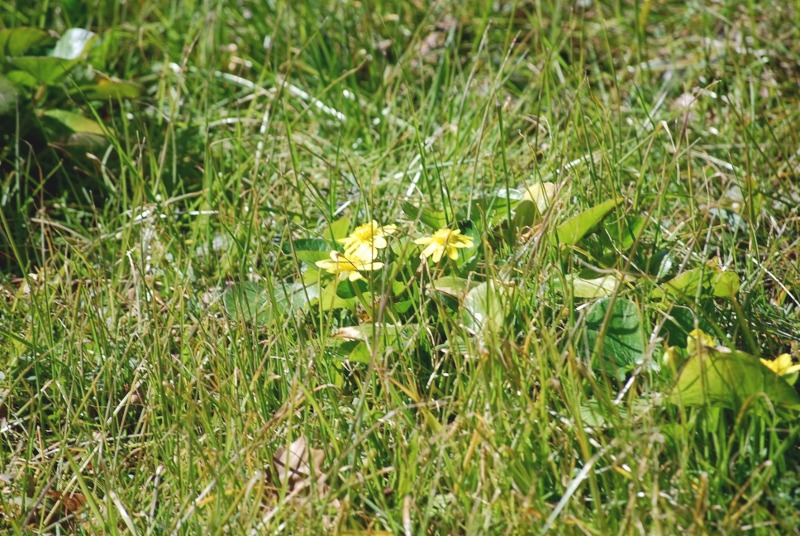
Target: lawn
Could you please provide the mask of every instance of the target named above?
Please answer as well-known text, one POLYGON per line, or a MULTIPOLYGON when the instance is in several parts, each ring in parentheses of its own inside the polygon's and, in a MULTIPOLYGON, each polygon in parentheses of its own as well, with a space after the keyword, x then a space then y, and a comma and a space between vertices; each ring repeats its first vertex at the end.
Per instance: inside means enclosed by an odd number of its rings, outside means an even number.
POLYGON ((800 200, 800 4, 789 2, 556 1, 246 0, 160 1, 0 2, 0 531, 12 534, 678 534, 800 534, 800 200))

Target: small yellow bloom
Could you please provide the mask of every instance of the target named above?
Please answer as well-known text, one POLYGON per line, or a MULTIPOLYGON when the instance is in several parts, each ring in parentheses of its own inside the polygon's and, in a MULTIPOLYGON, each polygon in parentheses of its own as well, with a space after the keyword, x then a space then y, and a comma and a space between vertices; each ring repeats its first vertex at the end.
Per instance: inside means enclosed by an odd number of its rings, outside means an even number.
POLYGON ((420 255, 420 259, 424 259, 432 255, 434 262, 438 263, 444 255, 454 260, 458 258, 457 248, 468 248, 473 246, 473 239, 468 236, 461 235, 460 230, 452 230, 444 228, 437 231, 431 236, 419 238, 414 241, 415 244, 426 246, 420 255))
POLYGON ((765 366, 780 376, 788 375, 800 371, 800 364, 792 364, 792 357, 788 354, 783 354, 772 360, 763 359, 759 359, 765 366))
POLYGON ((687 340, 687 350, 689 355, 695 355, 700 350, 706 347, 714 347, 718 345, 717 340, 700 329, 694 329, 689 334, 687 340))
POLYGON ((384 266, 382 262, 375 262, 371 259, 364 259, 353 256, 347 257, 336 251, 332 251, 330 255, 330 259, 321 260, 314 263, 319 267, 330 273, 336 275, 338 280, 348 279, 353 281, 364 278, 360 272, 377 270, 384 266))
POLYGON ((350 258, 365 259, 374 259, 377 254, 377 249, 382 249, 387 247, 386 235, 392 234, 397 231, 397 227, 393 225, 380 226, 375 220, 357 227, 350 235, 345 238, 336 241, 344 245, 345 255, 350 258))

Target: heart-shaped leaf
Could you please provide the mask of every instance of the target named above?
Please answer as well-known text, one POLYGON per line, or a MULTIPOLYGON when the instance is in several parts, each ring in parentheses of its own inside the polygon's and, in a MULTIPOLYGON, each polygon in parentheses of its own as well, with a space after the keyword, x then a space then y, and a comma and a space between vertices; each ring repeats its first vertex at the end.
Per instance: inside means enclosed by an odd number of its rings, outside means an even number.
POLYGON ((464 311, 463 320, 465 325, 474 332, 491 331, 496 333, 501 329, 508 312, 508 293, 506 287, 499 283, 491 280, 479 284, 468 292, 464 300, 464 311))
POLYGON ((610 298, 603 298, 593 305, 586 318, 586 332, 590 350, 597 352, 601 367, 618 377, 623 377, 626 371, 643 362, 646 356, 646 340, 640 312, 638 306, 630 300, 619 298, 614 300, 610 298))

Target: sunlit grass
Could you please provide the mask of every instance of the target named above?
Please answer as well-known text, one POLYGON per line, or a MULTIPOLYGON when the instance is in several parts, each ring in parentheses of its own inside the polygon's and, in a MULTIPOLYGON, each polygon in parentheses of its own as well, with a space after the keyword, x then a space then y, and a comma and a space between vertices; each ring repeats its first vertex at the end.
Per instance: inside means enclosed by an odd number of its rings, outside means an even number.
MULTIPOLYGON (((0 526, 17 534, 44 531, 172 533, 374 531, 411 534, 562 533, 789 532, 798 524, 798 411, 761 396, 734 408, 685 406, 670 399, 691 339, 669 339, 668 327, 689 320, 720 345, 772 361, 783 353, 800 360, 797 89, 797 10, 786 7, 729 2, 701 5, 487 2, 417 4, 389 2, 102 3, 94 9, 5 7, 3 26, 30 25, 60 32, 71 26, 88 27, 102 37, 91 61, 108 75, 141 84, 142 97, 96 105, 111 131, 110 148, 85 160, 67 160, 58 172, 38 169, 36 152, 2 151, 4 189, 11 177, 74 177, 75 191, 45 186, 11 209, 28 219, 25 238, 4 250, 0 311, 0 526), (636 307, 642 319, 644 361, 626 368, 603 360, 594 305, 605 294, 636 307), (665 283, 694 269, 702 277, 733 273, 739 286, 730 294, 717 278, 680 295, 665 283), (465 242, 426 258, 420 239, 442 229, 459 229, 465 242), (372 220, 396 228, 379 247, 342 238, 372 220), (571 217, 597 206, 608 206, 601 233, 563 228, 571 217), (336 247, 362 261, 346 273, 315 266, 336 247), (284 455, 299 439, 307 446, 303 463, 284 455), (668 346, 675 348, 674 368, 662 358, 668 346)), ((13 223, 0 222, 4 237, 13 223)))

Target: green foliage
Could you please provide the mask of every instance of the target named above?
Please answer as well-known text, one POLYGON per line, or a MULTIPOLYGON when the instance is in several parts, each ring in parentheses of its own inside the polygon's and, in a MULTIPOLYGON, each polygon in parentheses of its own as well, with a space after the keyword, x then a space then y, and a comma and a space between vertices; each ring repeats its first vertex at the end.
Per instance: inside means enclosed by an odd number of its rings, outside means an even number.
POLYGON ((94 32, 78 28, 69 28, 57 40, 48 32, 32 27, 0 28, 0 142, 0 160, 11 164, 3 167, 0 188, 0 208, 7 214, 0 233, 0 263, 25 264, 30 244, 26 238, 29 227, 26 221, 34 199, 44 191, 51 197, 93 203, 94 199, 67 197, 66 192, 93 191, 102 199, 104 190, 102 177, 93 171, 85 171, 93 167, 86 155, 93 153, 98 161, 109 145, 108 136, 112 128, 98 121, 99 108, 105 103, 140 97, 140 88, 130 83, 118 81, 95 71, 88 58, 99 37, 94 32), (64 169, 72 163, 90 180, 90 184, 77 185, 73 176, 64 169), (27 168, 38 166, 43 177, 28 176, 27 168), (83 111, 79 110, 79 102, 83 102, 83 111), (46 180, 54 175, 58 180, 46 180))
POLYGON ((791 533, 800 523, 797 474, 800 467, 800 323, 796 149, 800 144, 796 58, 800 56, 800 16, 793 6, 724 1, 703 3, 505 2, 300 1, 136 2, 7 2, 0 15, 0 235, 0 533, 306 534, 791 533))

